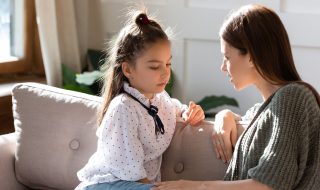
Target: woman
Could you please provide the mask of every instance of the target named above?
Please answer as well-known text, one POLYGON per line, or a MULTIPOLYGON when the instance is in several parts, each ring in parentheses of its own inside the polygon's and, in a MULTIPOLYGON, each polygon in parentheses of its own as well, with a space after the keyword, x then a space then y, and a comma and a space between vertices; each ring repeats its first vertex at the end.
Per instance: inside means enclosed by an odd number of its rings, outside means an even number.
POLYGON ((220 130, 213 136, 213 140, 217 154, 223 160, 230 163, 225 176, 225 181, 206 181, 202 182, 190 181, 164 182, 156 184, 156 190, 173 189, 247 189, 282 189, 320 189, 320 110, 319 106, 320 102, 319 94, 312 86, 303 82, 296 70, 287 33, 279 17, 269 8, 259 5, 247 5, 232 14, 225 22, 220 30, 221 50, 224 58, 221 70, 227 73, 236 90, 240 90, 252 85, 256 86, 263 99, 263 103, 257 104, 242 117, 228 110, 221 111, 216 118, 216 125, 220 130), (252 121, 237 140, 236 120, 249 120, 252 121), (232 144, 235 144, 234 151, 230 162, 232 144))

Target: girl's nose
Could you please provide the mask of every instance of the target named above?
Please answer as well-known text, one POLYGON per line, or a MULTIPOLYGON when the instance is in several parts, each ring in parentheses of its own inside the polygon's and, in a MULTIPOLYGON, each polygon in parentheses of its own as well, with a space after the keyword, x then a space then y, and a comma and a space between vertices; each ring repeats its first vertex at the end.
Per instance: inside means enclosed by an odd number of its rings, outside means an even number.
POLYGON ((162 75, 164 77, 168 76, 169 74, 170 76, 171 71, 170 67, 164 67, 162 70, 161 76, 162 75))

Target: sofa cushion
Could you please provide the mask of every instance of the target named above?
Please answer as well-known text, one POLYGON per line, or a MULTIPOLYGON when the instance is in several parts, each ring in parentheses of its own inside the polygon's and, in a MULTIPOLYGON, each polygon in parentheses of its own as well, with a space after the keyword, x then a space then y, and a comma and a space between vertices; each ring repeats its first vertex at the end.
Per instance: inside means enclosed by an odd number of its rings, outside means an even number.
POLYGON ((209 121, 204 121, 200 126, 196 127, 189 126, 185 126, 182 122, 178 122, 176 128, 174 136, 169 147, 164 154, 163 158, 162 171, 162 180, 166 181, 169 180, 177 180, 181 179, 196 180, 204 181, 209 180, 222 180, 225 174, 227 166, 221 160, 217 158, 215 154, 211 136, 212 135, 214 123, 209 121))
POLYGON ((89 95, 72 91, 65 90, 45 85, 34 83, 24 83, 16 85, 13 89, 13 110, 15 129, 18 137, 17 142, 17 149, 15 163, 16 177, 22 183, 34 189, 74 189, 79 182, 75 174, 87 161, 91 154, 95 151, 97 142, 95 134, 96 126, 96 115, 97 109, 101 102, 99 97, 89 95))

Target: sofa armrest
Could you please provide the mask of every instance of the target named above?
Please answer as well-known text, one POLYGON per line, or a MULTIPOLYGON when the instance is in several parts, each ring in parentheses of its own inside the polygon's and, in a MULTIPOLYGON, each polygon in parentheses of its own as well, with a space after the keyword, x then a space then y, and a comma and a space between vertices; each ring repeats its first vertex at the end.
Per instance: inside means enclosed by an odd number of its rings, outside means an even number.
POLYGON ((1 135, 0 138, 0 189, 6 190, 4 189, 24 190, 28 189, 20 183, 17 180, 15 176, 15 171, 14 164, 15 160, 16 140, 16 135, 15 133, 11 133, 9 134, 1 135))

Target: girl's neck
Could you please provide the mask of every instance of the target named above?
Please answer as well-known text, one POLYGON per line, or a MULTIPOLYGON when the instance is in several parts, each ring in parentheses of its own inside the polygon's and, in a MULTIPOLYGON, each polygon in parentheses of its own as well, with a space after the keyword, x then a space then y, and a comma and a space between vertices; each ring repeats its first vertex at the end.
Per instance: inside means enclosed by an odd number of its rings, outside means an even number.
POLYGON ((149 99, 150 102, 154 97, 154 94, 142 94, 148 99, 149 99))

